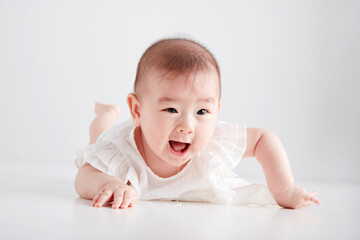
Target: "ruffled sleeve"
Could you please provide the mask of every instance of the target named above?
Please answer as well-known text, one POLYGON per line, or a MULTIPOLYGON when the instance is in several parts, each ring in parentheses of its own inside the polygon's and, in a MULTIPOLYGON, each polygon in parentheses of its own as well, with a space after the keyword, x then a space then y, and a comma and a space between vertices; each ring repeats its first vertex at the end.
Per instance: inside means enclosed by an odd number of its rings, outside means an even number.
POLYGON ((132 187, 134 188, 137 193, 138 197, 140 197, 140 189, 139 184, 138 177, 135 170, 131 164, 128 154, 122 152, 118 150, 116 146, 111 142, 104 140, 88 146, 77 152, 75 162, 76 166, 79 168, 85 163, 87 162, 97 169, 109 175, 119 177, 124 183, 130 182, 132 187))
POLYGON ((241 123, 234 123, 219 121, 216 126, 214 133, 213 138, 208 147, 208 151, 212 152, 219 159, 225 164, 227 168, 232 169, 236 167, 239 163, 246 149, 246 139, 247 137, 245 124, 241 123))
POLYGON ((236 174, 232 171, 239 163, 246 149, 246 129, 245 124, 219 121, 215 128, 213 136, 206 150, 199 155, 202 162, 202 166, 206 166, 208 179, 207 180, 208 184, 210 185, 214 195, 214 201, 221 203, 225 203, 229 204, 233 203, 236 192, 234 188, 248 185, 248 183, 242 179, 236 178, 236 174))

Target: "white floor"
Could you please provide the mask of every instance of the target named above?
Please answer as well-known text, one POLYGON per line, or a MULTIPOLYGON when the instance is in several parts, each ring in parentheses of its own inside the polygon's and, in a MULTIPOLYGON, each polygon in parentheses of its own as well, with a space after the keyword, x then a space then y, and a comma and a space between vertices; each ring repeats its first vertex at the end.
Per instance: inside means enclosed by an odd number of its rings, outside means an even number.
POLYGON ((232 206, 197 203, 186 203, 151 201, 140 201, 132 208, 124 210, 114 210, 110 208, 104 208, 98 209, 91 207, 90 201, 78 198, 73 187, 73 178, 75 171, 71 166, 50 165, 41 167, 35 164, 12 164, 1 162, 0 167, 0 191, 1 195, 0 214, 0 239, 157 239, 267 239, 360 239, 360 184, 349 183, 333 184, 308 183, 303 185, 310 190, 314 189, 318 191, 322 206, 313 206, 297 210, 240 206, 232 206))

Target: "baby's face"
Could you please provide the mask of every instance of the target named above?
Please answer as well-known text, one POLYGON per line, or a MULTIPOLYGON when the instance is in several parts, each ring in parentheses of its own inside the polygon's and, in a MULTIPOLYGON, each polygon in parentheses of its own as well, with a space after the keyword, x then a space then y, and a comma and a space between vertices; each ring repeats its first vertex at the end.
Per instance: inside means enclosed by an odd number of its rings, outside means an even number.
POLYGON ((143 81, 141 86, 140 107, 140 115, 139 120, 143 137, 144 149, 153 152, 145 156, 154 156, 172 166, 181 166, 206 147, 211 139, 215 126, 220 105, 219 98, 219 81, 217 72, 200 72, 189 76, 188 80, 183 75, 171 80, 171 73, 161 80, 158 74, 153 74, 143 81))

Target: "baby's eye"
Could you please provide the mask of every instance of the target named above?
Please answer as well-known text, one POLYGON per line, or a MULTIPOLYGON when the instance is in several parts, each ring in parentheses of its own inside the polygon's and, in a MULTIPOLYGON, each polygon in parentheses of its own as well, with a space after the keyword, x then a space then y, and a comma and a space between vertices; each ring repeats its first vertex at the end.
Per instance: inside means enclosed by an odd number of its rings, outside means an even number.
POLYGON ((202 109, 198 111, 197 114, 200 115, 204 115, 208 113, 209 112, 205 109, 202 109))
POLYGON ((177 113, 177 110, 174 108, 168 108, 164 110, 171 113, 177 113))

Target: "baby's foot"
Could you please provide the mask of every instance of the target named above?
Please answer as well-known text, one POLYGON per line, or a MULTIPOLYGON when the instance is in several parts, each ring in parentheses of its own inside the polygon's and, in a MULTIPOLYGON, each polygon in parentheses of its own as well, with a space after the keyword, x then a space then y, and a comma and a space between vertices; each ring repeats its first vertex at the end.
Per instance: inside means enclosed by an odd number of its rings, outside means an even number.
POLYGON ((303 188, 295 184, 290 188, 290 189, 283 193, 280 193, 274 194, 274 197, 280 206, 287 208, 291 208, 294 209, 309 206, 315 203, 319 205, 320 201, 316 198, 317 192, 308 192, 303 188))
POLYGON ((95 103, 95 112, 97 115, 101 114, 105 112, 111 111, 112 112, 116 115, 116 117, 120 114, 120 110, 121 111, 119 107, 115 105, 109 105, 96 102, 95 103))

